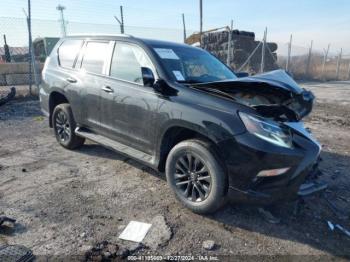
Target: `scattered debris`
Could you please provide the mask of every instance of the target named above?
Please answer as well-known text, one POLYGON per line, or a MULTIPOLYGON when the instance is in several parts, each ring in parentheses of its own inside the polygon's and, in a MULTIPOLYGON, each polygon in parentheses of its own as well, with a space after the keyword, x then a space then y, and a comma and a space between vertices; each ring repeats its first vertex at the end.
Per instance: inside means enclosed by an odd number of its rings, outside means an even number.
POLYGON ((143 242, 144 245, 151 248, 151 249, 155 250, 160 246, 165 246, 172 236, 172 232, 170 228, 167 224, 165 219, 163 215, 158 215, 153 218, 151 222, 152 226, 150 230, 147 234, 143 242))
POLYGON ((299 189, 298 194, 300 196, 308 196, 315 193, 319 192, 326 189, 328 186, 328 184, 326 182, 322 181, 311 181, 313 182, 308 182, 301 185, 299 189))
POLYGON ((22 168, 22 172, 26 172, 28 171, 24 168, 22 168))
POLYGON ((0 227, 3 223, 8 222, 14 224, 16 221, 16 219, 11 218, 4 216, 0 216, 0 227))
POLYGON ((23 246, 19 245, 2 245, 4 246, 0 246, 0 260, 3 261, 12 261, 29 262, 34 261, 35 258, 31 250, 23 246))
POLYGON ((142 242, 142 241, 148 232, 152 225, 150 224, 145 223, 136 221, 130 221, 130 222, 119 236, 120 239, 127 240, 135 242, 142 242))
POLYGON ((5 104, 14 98, 16 94, 16 89, 15 87, 11 87, 10 91, 6 96, 2 97, 0 97, 0 106, 5 104))
POLYGON ((328 226, 332 232, 333 231, 336 229, 340 230, 343 233, 347 236, 350 237, 350 231, 346 229, 342 226, 338 224, 334 224, 330 221, 327 221, 328 226))
POLYGON ((333 231, 334 229, 335 228, 333 223, 329 221, 327 221, 328 227, 331 228, 329 229, 333 231))
POLYGON ((213 250, 215 247, 215 242, 212 240, 207 240, 202 243, 202 247, 207 250, 213 250))
POLYGON ((324 199, 325 199, 327 204, 328 204, 328 206, 339 219, 344 220, 348 219, 349 217, 349 215, 347 214, 342 210, 337 207, 336 204, 334 204, 331 200, 330 201, 326 195, 323 195, 324 199))
POLYGON ((342 232, 349 237, 350 237, 350 231, 349 231, 340 225, 338 224, 336 224, 335 227, 337 228, 342 232))
POLYGON ((268 222, 272 224, 276 224, 280 223, 280 218, 275 217, 271 212, 263 208, 258 208, 259 213, 263 215, 264 219, 268 222))

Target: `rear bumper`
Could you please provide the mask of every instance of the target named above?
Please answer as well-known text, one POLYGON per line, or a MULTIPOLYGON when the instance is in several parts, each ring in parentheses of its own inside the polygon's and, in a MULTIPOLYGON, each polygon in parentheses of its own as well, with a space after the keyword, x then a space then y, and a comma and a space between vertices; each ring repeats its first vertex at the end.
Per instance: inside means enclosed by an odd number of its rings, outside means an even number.
MULTIPOLYGON (((240 203, 245 203, 261 205, 266 205, 281 202, 290 201, 297 198, 300 185, 304 182, 306 178, 317 166, 321 148, 317 141, 304 135, 295 133, 293 136, 294 149, 278 147, 265 142, 248 133, 235 137, 236 141, 231 141, 230 145, 231 149, 229 151, 225 145, 227 151, 225 155, 227 156, 226 161, 227 172, 229 175, 229 182, 228 195, 231 202, 240 203), (287 172, 281 175, 273 177, 259 177, 255 176, 261 171, 286 167, 290 168, 287 172)), ((224 144, 229 145, 228 140, 224 144)))

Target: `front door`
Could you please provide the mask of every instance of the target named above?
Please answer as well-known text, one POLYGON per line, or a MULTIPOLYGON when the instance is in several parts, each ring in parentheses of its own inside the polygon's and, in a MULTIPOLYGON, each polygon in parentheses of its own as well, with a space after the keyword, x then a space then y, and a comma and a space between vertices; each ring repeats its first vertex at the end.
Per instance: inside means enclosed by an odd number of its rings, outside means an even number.
POLYGON ((105 135, 126 145, 129 145, 139 150, 149 154, 153 153, 155 147, 153 141, 154 141, 155 127, 154 123, 157 110, 158 98, 153 88, 144 86, 141 71, 141 67, 149 67, 155 75, 155 69, 147 55, 142 48, 130 43, 120 41, 115 43, 109 73, 109 78, 105 81, 105 85, 101 95, 101 127, 105 135))

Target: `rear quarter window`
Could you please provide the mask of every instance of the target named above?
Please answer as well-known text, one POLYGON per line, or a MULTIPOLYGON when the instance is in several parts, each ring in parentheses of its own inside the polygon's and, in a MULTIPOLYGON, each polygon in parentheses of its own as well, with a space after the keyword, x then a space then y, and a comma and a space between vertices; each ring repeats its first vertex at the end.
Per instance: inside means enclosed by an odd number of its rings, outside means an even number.
POLYGON ((83 41, 81 40, 65 40, 60 46, 58 50, 58 61, 60 66, 66 68, 73 68, 74 62, 82 46, 83 41))

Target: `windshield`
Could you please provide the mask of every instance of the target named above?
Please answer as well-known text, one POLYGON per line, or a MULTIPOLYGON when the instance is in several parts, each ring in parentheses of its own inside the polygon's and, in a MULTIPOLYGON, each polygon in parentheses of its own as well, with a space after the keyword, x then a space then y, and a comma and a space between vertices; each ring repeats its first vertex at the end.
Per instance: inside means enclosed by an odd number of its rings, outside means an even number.
POLYGON ((177 82, 188 83, 201 83, 235 79, 237 78, 234 73, 230 70, 221 62, 216 58, 205 51, 197 48, 182 46, 170 46, 158 47, 154 47, 154 48, 168 74, 174 76, 177 82))

